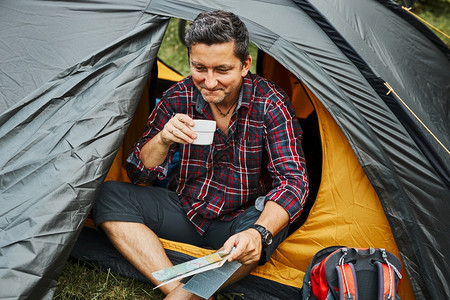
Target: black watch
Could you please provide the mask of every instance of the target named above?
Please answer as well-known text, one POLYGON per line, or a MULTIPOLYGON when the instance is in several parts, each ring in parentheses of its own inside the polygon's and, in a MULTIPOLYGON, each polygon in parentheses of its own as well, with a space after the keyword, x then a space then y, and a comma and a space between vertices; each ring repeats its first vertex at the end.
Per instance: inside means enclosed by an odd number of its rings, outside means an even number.
POLYGON ((263 226, 261 225, 255 224, 250 228, 253 228, 257 230, 260 234, 261 236, 262 244, 263 248, 264 248, 272 244, 273 240, 273 236, 272 233, 263 226))

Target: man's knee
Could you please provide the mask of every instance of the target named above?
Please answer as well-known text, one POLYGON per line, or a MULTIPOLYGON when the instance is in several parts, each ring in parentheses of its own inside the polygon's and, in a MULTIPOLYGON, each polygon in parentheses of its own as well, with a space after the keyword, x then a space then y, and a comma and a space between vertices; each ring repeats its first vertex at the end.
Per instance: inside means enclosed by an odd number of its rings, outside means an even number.
POLYGON ((123 226, 121 226, 123 222, 110 220, 106 220, 96 225, 97 229, 104 232, 108 237, 116 236, 120 235, 119 233, 124 230, 123 226))
POLYGON ((123 238, 141 231, 147 231, 151 230, 144 224, 136 222, 120 221, 111 220, 107 220, 99 224, 98 227, 106 233, 109 238, 123 238))
POLYGON ((116 228, 117 228, 119 222, 117 221, 105 221, 97 225, 99 228, 106 232, 108 232, 114 230, 116 228))

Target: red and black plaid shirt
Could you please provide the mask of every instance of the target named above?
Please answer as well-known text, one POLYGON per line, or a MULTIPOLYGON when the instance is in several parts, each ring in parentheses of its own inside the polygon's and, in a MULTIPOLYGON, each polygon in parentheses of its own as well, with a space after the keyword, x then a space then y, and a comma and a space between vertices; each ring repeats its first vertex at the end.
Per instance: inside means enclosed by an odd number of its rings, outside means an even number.
POLYGON ((308 193, 308 181, 300 138, 302 132, 291 103, 285 93, 273 84, 258 76, 249 73, 244 79, 237 107, 231 118, 227 136, 217 128, 212 145, 175 144, 171 146, 167 159, 161 166, 149 169, 145 167, 139 157, 141 148, 161 130, 171 117, 178 113, 186 114, 195 119, 214 119, 210 108, 194 85, 191 77, 187 77, 166 91, 149 118, 144 134, 135 146, 128 159, 128 175, 134 183, 148 182, 156 178, 163 179, 167 175, 168 167, 175 152, 179 151, 181 165, 176 190, 189 219, 201 235, 205 232, 213 218, 219 218, 226 221, 233 219, 248 207, 254 205, 256 198, 265 195, 265 201, 273 200, 284 207, 289 214, 291 223, 297 220, 303 209, 304 202, 308 193), (266 188, 268 181, 272 186, 266 188), (263 174, 270 174, 270 179, 263 174))

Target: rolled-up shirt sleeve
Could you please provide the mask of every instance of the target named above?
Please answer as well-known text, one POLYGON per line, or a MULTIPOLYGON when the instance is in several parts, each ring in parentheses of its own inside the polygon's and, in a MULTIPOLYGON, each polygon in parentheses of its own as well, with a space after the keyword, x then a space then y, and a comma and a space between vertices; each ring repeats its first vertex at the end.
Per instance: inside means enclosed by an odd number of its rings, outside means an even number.
POLYGON ((170 162, 176 150, 177 144, 172 145, 165 160, 161 165, 151 168, 146 167, 140 158, 140 154, 142 149, 148 141, 149 141, 164 128, 164 126, 172 116, 174 113, 169 112, 163 104, 163 100, 161 100, 149 117, 146 127, 143 134, 139 140, 134 146, 127 159, 127 165, 126 169, 129 178, 134 184, 151 182, 155 179, 163 179, 167 176, 170 162))
POLYGON ((295 116, 295 113, 289 101, 279 101, 267 108, 266 115, 266 149, 269 157, 268 168, 272 178, 272 188, 265 198, 265 202, 272 200, 284 207, 288 213, 290 218, 290 223, 296 222, 302 212, 308 193, 308 179, 305 160, 301 144, 301 139, 302 131, 299 123, 295 116))

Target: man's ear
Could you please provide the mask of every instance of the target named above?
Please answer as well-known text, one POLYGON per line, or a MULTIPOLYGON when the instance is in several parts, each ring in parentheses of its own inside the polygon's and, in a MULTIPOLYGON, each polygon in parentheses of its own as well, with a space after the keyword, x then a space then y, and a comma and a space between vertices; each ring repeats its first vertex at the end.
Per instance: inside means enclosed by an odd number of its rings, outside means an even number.
POLYGON ((252 59, 251 55, 248 55, 246 59, 243 64, 241 74, 242 77, 245 77, 250 69, 252 61, 252 59))

